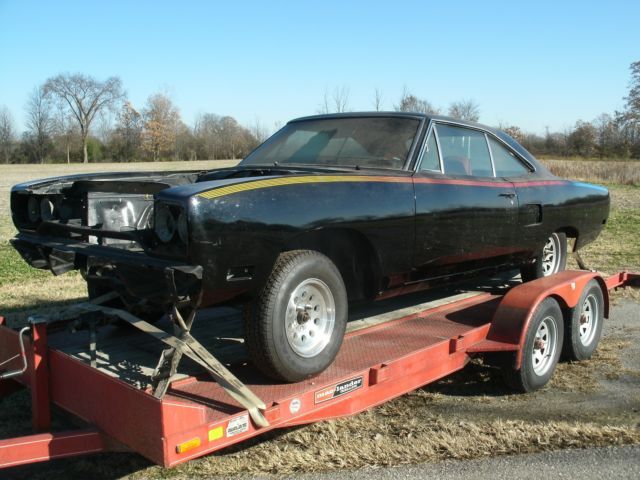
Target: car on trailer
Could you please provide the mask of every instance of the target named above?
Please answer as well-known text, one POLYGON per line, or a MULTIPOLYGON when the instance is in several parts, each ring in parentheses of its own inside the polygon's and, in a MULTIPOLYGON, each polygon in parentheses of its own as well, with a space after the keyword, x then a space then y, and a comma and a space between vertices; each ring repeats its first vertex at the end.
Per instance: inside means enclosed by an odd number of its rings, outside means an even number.
POLYGON ((320 373, 334 360, 343 339, 350 301, 380 299, 494 271, 519 268, 525 281, 543 277, 565 270, 569 237, 575 252, 596 238, 609 216, 609 193, 604 187, 556 178, 523 147, 503 131, 450 118, 412 113, 395 112, 324 115, 294 119, 233 168, 199 172, 125 173, 79 175, 22 183, 11 190, 11 210, 18 233, 11 243, 29 264, 58 274, 78 268, 87 281, 90 298, 117 291, 121 307, 149 319, 180 309, 185 301, 200 308, 227 303, 244 304, 246 339, 253 362, 272 378, 292 382, 320 373))

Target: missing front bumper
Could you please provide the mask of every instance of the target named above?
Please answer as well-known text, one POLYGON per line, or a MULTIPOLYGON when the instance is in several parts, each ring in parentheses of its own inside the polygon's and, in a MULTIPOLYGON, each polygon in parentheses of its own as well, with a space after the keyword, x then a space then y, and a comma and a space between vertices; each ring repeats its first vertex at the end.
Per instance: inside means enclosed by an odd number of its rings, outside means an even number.
POLYGON ((25 261, 35 268, 48 269, 56 276, 71 270, 80 270, 86 272, 95 267, 109 267, 114 274, 113 279, 104 278, 105 282, 117 282, 119 288, 124 288, 129 296, 152 304, 163 305, 176 302, 181 299, 194 298, 199 295, 202 287, 202 267, 198 265, 190 265, 182 262, 151 257, 143 252, 137 252, 61 239, 44 238, 27 234, 20 234, 10 241, 14 248, 18 251, 25 261))

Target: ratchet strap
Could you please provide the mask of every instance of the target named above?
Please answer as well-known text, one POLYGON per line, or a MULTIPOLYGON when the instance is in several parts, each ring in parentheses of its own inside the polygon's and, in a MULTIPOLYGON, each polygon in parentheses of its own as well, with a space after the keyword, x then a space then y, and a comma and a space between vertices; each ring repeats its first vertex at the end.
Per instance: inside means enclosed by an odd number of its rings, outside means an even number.
POLYGON ((76 304, 48 317, 53 321, 72 318, 83 313, 100 312, 107 316, 116 317, 126 322, 175 349, 171 363, 178 363, 182 355, 186 356, 205 368, 207 371, 226 392, 247 410, 255 424, 261 427, 266 427, 270 425, 262 413, 266 408, 265 403, 245 385, 186 330, 181 333, 179 338, 139 318, 124 310, 98 305, 114 298, 111 293, 97 298, 90 302, 76 304))

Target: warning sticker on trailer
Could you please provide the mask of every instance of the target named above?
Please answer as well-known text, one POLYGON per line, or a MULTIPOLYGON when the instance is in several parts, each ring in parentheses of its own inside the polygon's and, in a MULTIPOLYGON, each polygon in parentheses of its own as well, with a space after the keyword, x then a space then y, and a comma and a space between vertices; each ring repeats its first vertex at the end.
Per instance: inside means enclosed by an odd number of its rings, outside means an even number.
POLYGON ((362 376, 327 387, 315 392, 315 404, 321 403, 349 393, 355 391, 363 386, 363 377, 362 376))
POLYGON ((226 436, 231 437, 248 431, 249 423, 248 414, 232 419, 228 422, 226 432, 226 436))

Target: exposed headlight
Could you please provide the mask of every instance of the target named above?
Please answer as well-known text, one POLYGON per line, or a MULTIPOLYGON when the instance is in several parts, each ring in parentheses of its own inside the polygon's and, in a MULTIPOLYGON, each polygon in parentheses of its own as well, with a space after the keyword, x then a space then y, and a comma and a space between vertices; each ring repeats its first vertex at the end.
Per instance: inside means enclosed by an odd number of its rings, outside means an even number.
POLYGON ((168 205, 157 205, 155 216, 155 233, 162 242, 167 243, 171 241, 176 231, 176 221, 168 205))
POLYGON ((53 203, 46 197, 41 200, 40 205, 40 215, 43 221, 48 221, 54 218, 54 211, 55 209, 53 203))
POLYGON ((181 241, 186 244, 188 243, 188 228, 187 215, 186 211, 182 210, 181 211, 178 218, 177 225, 178 234, 181 241))
POLYGON ((28 199, 27 205, 28 219, 31 223, 37 223, 40 218, 40 203, 35 195, 31 195, 28 199))

